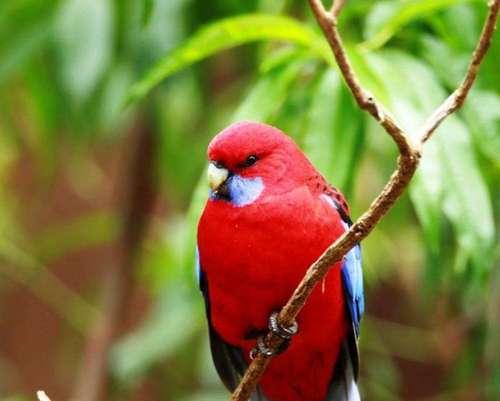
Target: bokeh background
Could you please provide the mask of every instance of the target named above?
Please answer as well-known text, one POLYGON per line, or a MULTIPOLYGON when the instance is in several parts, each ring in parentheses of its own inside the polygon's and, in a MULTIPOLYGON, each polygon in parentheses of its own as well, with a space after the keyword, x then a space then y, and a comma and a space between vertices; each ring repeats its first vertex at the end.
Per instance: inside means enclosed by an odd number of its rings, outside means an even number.
MULTIPOLYGON (((335 70, 332 58, 305 1, 291 0, 1 0, 0 11, 0 399, 4 401, 33 400, 37 389, 45 389, 54 401, 152 400, 194 401, 227 399, 210 362, 202 300, 198 293, 193 264, 196 222, 207 193, 204 176, 206 146, 211 137, 233 120, 250 119, 273 123, 293 136, 330 181, 347 195, 355 218, 366 208, 395 167, 396 150, 390 139, 368 117, 358 111, 335 70)), ((421 167, 408 192, 363 245, 367 306, 361 337, 361 386, 369 401, 500 400, 500 250, 497 231, 500 213, 500 42, 498 33, 465 108, 446 121, 426 147, 421 167)), ((485 16, 486 1, 446 0, 350 1, 339 22, 359 78, 412 132, 461 80, 485 16)))

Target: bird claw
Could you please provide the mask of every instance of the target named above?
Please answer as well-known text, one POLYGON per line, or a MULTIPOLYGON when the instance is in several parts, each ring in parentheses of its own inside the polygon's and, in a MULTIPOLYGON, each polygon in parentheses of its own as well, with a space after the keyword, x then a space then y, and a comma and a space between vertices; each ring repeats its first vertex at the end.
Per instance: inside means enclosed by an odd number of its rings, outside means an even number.
POLYGON ((249 355, 251 360, 255 359, 260 352, 264 357, 269 357, 277 354, 281 352, 277 351, 273 351, 271 348, 266 345, 265 336, 259 336, 257 339, 257 345, 251 350, 249 355))
POLYGON ((278 322, 278 312, 273 312, 269 319, 268 327, 271 332, 276 335, 285 340, 290 340, 298 331, 298 325, 295 320, 291 326, 286 327, 282 325, 278 322))
POLYGON ((277 350, 271 349, 266 343, 266 336, 259 336, 257 339, 257 346, 251 350, 249 356, 253 361, 259 353, 267 357, 280 354, 287 349, 293 336, 298 332, 298 325, 295 320, 291 326, 285 327, 278 322, 278 312, 273 312, 269 319, 268 325, 269 331, 284 340, 277 350))

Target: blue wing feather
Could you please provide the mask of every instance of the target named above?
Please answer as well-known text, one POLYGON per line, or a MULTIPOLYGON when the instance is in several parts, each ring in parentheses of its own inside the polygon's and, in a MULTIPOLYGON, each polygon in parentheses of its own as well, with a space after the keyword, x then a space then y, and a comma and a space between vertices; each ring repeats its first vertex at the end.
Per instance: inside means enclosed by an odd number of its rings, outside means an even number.
MULTIPOLYGON (((361 248, 358 243, 344 256, 342 264, 341 272, 347 305, 350 315, 356 336, 359 336, 360 321, 364 312, 364 301, 363 278, 362 263, 361 248)), ((323 197, 338 213, 345 230, 348 230, 352 223, 351 221, 334 197, 324 194, 323 197)))
POLYGON ((355 331, 357 336, 359 335, 359 328, 361 319, 364 312, 364 300, 363 281, 362 262, 361 249, 359 244, 357 244, 344 256, 341 271, 347 304, 355 331))

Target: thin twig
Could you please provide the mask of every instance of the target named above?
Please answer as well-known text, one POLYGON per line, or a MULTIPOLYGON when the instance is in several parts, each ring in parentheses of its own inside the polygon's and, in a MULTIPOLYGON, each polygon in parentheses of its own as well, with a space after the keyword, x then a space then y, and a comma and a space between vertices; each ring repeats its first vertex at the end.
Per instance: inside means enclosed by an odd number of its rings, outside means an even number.
POLYGON ((337 19, 330 12, 326 11, 320 0, 309 0, 311 8, 333 52, 337 63, 346 83, 350 89, 354 97, 360 108, 371 114, 393 139, 396 143, 402 156, 411 154, 413 150, 409 140, 402 129, 395 120, 375 98, 367 91, 362 87, 349 61, 339 33, 337 27, 337 19))
MULTIPOLYGON (((311 8, 329 43, 341 72, 360 108, 369 112, 394 140, 400 152, 396 169, 381 192, 372 203, 367 211, 312 264, 307 271, 303 279, 279 314, 278 321, 284 326, 290 326, 304 305, 309 295, 326 274, 331 266, 337 261, 357 243, 366 237, 389 210, 407 187, 418 166, 422 144, 429 138, 441 122, 463 104, 477 74, 480 64, 486 53, 494 31, 499 9, 500 0, 490 2, 488 15, 476 49, 463 82, 449 99, 434 112, 424 125, 418 142, 413 143, 396 121, 360 84, 350 64, 337 29, 336 18, 341 6, 335 15, 336 5, 343 2, 334 1, 331 11, 326 11, 320 0, 309 0, 311 8)), ((231 401, 245 401, 249 399, 272 357, 267 357, 259 353, 248 368, 239 385, 231 397, 231 401)), ((279 337, 269 333, 266 338, 266 344, 273 350, 277 350, 283 340, 279 337)))
POLYGON ((335 17, 337 17, 340 13, 346 1, 344 0, 334 0, 332 6, 330 10, 331 14, 335 17))
POLYGON ((493 1, 489 3, 490 11, 488 15, 481 34, 480 39, 474 51, 465 76, 461 84, 435 111, 427 120, 424 124, 419 137, 423 143, 427 141, 432 134, 445 118, 460 108, 463 104, 477 76, 480 65, 489 48, 495 28, 497 16, 499 11, 500 1, 493 1))
POLYGON ((39 389, 36 393, 38 401, 51 401, 50 399, 45 392, 46 391, 40 390, 39 389))

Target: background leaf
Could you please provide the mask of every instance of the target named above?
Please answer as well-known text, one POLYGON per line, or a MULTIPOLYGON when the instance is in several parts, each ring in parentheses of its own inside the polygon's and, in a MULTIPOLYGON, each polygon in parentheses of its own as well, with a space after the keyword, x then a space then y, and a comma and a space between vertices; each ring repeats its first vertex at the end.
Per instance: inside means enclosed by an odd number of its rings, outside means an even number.
POLYGON ((409 1, 387 2, 381 2, 375 5, 367 19, 366 29, 364 35, 366 41, 361 45, 366 49, 376 49, 381 47, 386 43, 404 26, 414 20, 419 19, 436 12, 450 7, 454 5, 469 2, 477 0, 407 0, 409 1))
POLYGON ((171 53, 161 60, 137 83, 132 88, 127 101, 131 102, 136 101, 143 97, 156 85, 173 73, 218 52, 235 46, 260 40, 276 40, 287 41, 309 47, 322 56, 330 58, 326 42, 307 26, 287 17, 257 14, 234 17, 219 21, 203 28, 199 31, 182 46, 171 53))
POLYGON ((233 122, 244 120, 261 121, 268 121, 270 117, 278 111, 287 97, 288 91, 291 85, 298 77, 302 65, 300 61, 279 66, 264 74, 257 82, 235 112, 232 118, 233 122))
POLYGON ((77 103, 84 101, 96 87, 97 83, 108 67, 112 54, 113 27, 112 4, 109 0, 68 0, 62 6, 59 13, 56 31, 56 36, 61 64, 61 79, 67 89, 77 103))
MULTIPOLYGON (((455 230, 461 252, 465 253, 465 258, 471 260, 482 272, 491 265, 492 249, 494 242, 494 226, 491 202, 485 182, 475 158, 469 132, 457 117, 452 116, 443 125, 427 147, 422 166, 417 172, 417 177, 410 187, 410 193, 421 222, 427 235, 426 239, 432 241, 432 248, 438 250, 438 236, 436 220, 439 221, 442 212, 450 220, 455 230)), ((388 91, 392 97, 391 101, 392 109, 409 132, 415 132, 419 125, 435 106, 445 98, 445 93, 436 81, 430 71, 416 60, 407 55, 394 52, 385 52, 382 57, 374 55, 370 57, 372 64, 386 83, 388 91), (419 85, 403 85, 402 82, 412 82, 413 79, 419 85)))
POLYGON ((314 164, 325 176, 332 183, 340 187, 348 197, 351 191, 357 163, 357 159, 361 157, 362 141, 363 143, 362 117, 349 92, 344 85, 336 71, 330 70, 325 72, 320 80, 308 115, 309 123, 303 142, 304 149, 314 164))

